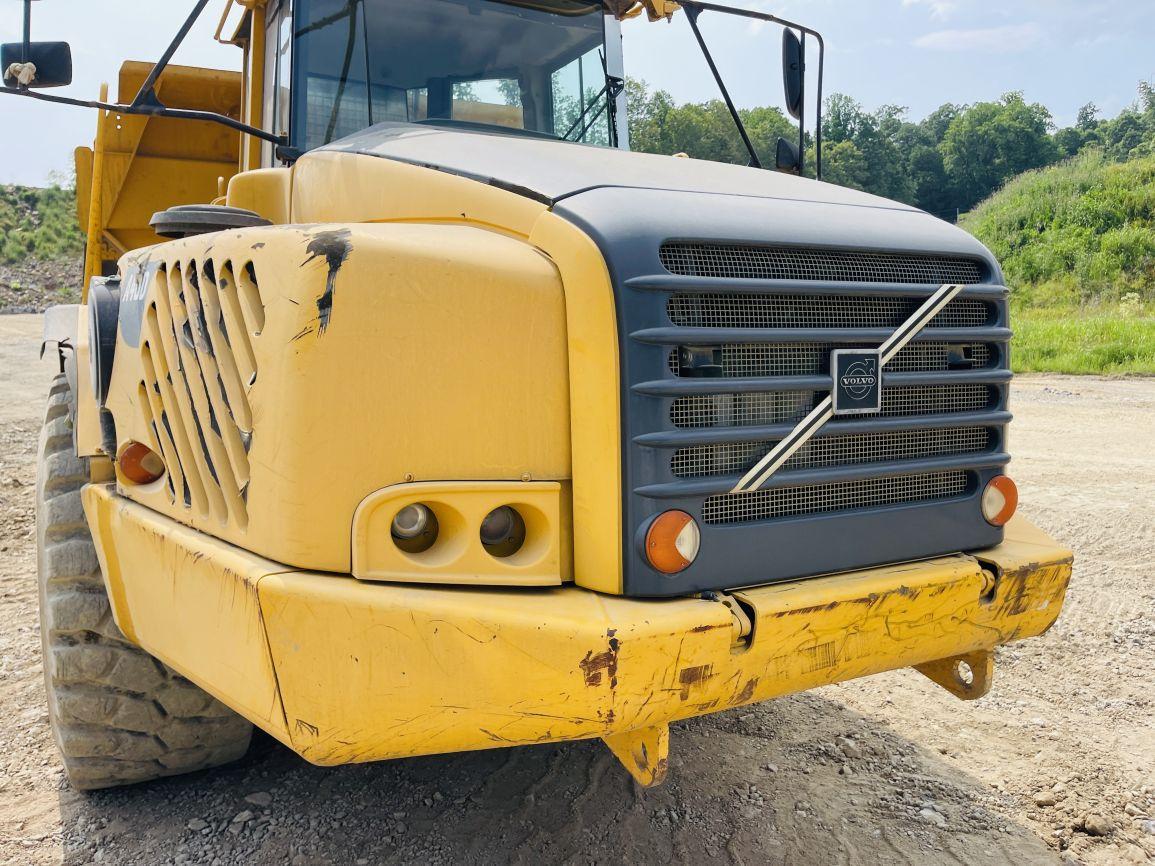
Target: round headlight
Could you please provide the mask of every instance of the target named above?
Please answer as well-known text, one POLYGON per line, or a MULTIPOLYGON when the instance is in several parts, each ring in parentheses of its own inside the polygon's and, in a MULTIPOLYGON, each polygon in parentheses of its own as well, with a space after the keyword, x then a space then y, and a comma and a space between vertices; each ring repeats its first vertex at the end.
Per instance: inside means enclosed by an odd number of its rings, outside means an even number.
POLYGON ((418 503, 408 505, 401 509, 393 519, 391 530, 393 537, 404 539, 410 539, 418 537, 427 530, 433 518, 432 512, 427 506, 418 503))
POLYGON ((419 553, 429 549, 436 541, 439 528, 437 518, 431 508, 421 503, 414 503, 404 507, 395 515, 391 524, 391 535, 398 549, 411 553, 419 553))
POLYGON ((519 512, 511 506, 503 505, 489 512, 483 520, 480 529, 480 539, 483 546, 491 555, 498 557, 507 557, 517 552, 525 542, 526 528, 524 520, 519 512))

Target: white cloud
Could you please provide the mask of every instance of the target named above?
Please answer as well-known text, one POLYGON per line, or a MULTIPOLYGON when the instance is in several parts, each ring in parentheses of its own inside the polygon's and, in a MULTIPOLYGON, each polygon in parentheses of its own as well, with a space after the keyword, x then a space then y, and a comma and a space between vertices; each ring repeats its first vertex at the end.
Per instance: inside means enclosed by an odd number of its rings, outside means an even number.
POLYGON ((954 29, 935 31, 914 39, 914 45, 921 48, 943 51, 1013 54, 1028 50, 1040 41, 1044 32, 1035 22, 978 29, 954 29))
POLYGON ((926 6, 929 10, 932 18, 939 20, 946 20, 957 10, 957 4, 951 0, 901 0, 903 7, 926 6))

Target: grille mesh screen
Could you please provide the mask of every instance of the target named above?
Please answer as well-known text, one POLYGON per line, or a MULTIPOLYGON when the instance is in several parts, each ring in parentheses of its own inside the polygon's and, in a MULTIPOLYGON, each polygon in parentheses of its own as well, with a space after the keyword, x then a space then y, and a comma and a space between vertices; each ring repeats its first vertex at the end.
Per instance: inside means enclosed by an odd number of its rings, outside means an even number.
MULTIPOLYGON (((885 297, 709 294, 676 294, 669 299, 667 309, 671 322, 677 326, 718 328, 896 328, 907 320, 926 299, 915 297, 885 297)), ((931 328, 983 327, 990 319, 990 308, 982 301, 971 298, 957 298, 949 303, 930 323, 931 328)))
POLYGON ((710 243, 666 242, 660 247, 660 259, 666 270, 678 275, 740 279, 769 279, 941 285, 945 283, 958 284, 977 284, 983 281, 983 267, 974 260, 954 257, 876 252, 788 248, 710 243))
MULTIPOLYGON (((935 456, 976 453, 987 450, 991 442, 988 428, 972 427, 867 433, 812 439, 783 465, 783 470, 875 463, 935 456)), ((671 461, 672 472, 678 477, 697 477, 734 474, 747 471, 778 442, 719 443, 689 447, 677 450, 671 461)))
MULTIPOLYGON (((675 399, 670 410, 671 421, 677 428, 696 428, 742 426, 766 426, 800 420, 811 410, 824 392, 802 391, 788 391, 686 396, 675 399)), ((993 402, 990 390, 986 385, 966 383, 955 385, 935 385, 883 389, 880 416, 926 415, 983 410, 993 402)))
POLYGON ((746 493, 714 495, 706 499, 703 506, 703 520, 708 524, 725 524, 785 517, 792 515, 838 511, 900 503, 937 500, 962 495, 967 489, 967 472, 961 471, 895 476, 827 484, 765 489, 746 493))
MULTIPOLYGON (((722 344, 722 376, 736 378, 823 375, 829 373, 830 352, 836 348, 847 348, 845 344, 821 343, 775 344, 722 344)), ((990 347, 986 344, 957 344, 918 342, 907 345, 884 369, 888 372, 930 372, 957 369, 961 361, 967 370, 986 367, 991 360, 990 347)), ((682 374, 676 349, 669 356, 669 368, 676 377, 682 374)))

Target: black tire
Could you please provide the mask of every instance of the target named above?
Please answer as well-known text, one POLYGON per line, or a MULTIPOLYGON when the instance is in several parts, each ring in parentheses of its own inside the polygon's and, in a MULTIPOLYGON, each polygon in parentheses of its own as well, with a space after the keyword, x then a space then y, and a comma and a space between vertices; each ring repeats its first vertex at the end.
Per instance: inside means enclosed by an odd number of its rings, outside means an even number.
POLYGON ((252 724, 127 640, 114 622, 92 538, 82 509, 81 489, 88 480, 87 460, 76 457, 70 408, 73 399, 66 377, 60 374, 52 383, 39 447, 36 498, 39 591, 43 665, 51 726, 70 784, 84 791, 129 784, 215 767, 240 758, 249 746, 252 724))

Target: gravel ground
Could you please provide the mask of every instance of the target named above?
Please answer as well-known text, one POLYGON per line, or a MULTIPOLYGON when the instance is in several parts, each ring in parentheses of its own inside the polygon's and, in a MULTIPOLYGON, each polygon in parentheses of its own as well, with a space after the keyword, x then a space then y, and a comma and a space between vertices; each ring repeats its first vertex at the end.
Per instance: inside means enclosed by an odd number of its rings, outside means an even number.
POLYGON ((1149 510, 1155 499, 1155 380, 1035 377, 1016 380, 1012 446, 1025 514, 1077 551, 1078 562, 1065 613, 1048 635, 1000 651, 992 693, 978 702, 961 703, 913 671, 902 671, 674 725, 669 783, 653 791, 638 790, 599 742, 552 745, 327 769, 312 767, 260 734, 245 759, 227 769, 115 791, 81 795, 65 786, 47 725, 39 658, 32 514, 35 441, 52 364, 37 364, 39 317, 0 317, 0 699, 5 750, 0 759, 0 863, 207 863, 233 864, 651 862, 978 864, 1147 863, 1155 859, 1155 586, 1151 581, 1155 534, 1149 510))
POLYGON ((62 258, 45 261, 28 259, 12 264, 0 263, 0 313, 32 313, 41 312, 49 306, 56 304, 77 303, 79 299, 79 289, 83 275, 83 262, 74 258, 62 258))

